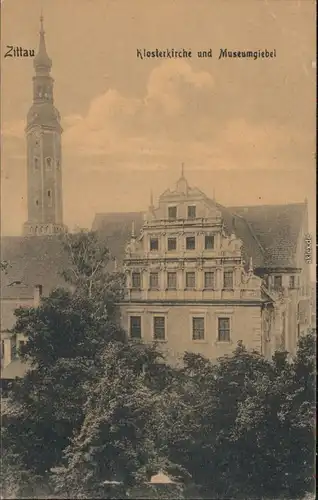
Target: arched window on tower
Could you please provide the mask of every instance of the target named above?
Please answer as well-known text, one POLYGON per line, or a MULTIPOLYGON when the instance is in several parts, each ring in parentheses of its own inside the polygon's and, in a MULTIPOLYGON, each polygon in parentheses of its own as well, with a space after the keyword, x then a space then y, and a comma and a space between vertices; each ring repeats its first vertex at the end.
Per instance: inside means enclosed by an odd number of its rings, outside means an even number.
POLYGON ((52 168, 52 159, 51 157, 47 157, 46 160, 46 168, 47 170, 51 170, 52 168))
POLYGON ((58 158, 56 161, 56 166, 57 170, 60 170, 60 161, 58 158))
POLYGON ((39 201, 37 198, 35 201, 35 205, 38 206, 39 206, 39 201))
POLYGON ((47 191, 48 201, 48 206, 51 207, 52 207, 53 200, 52 199, 52 192, 50 189, 47 191))
POLYGON ((35 171, 36 170, 38 170, 40 166, 40 161, 38 157, 34 157, 33 163, 35 171))

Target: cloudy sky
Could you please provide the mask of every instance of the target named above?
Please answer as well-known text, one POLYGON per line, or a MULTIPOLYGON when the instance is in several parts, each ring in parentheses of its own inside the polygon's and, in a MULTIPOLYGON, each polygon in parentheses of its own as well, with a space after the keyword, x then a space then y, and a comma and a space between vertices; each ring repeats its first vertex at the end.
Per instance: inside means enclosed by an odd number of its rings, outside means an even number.
POLYGON ((279 204, 309 200, 311 228, 314 232, 315 178, 315 2, 310 0, 160 0, 2 0, 2 99, 1 217, 3 234, 19 234, 26 217, 26 171, 24 127, 26 114, 31 105, 33 67, 31 58, 3 58, 6 44, 36 49, 38 43, 39 15, 43 7, 48 52, 53 61, 52 74, 55 80, 55 104, 62 115, 63 137, 64 215, 68 226, 90 227, 96 212, 135 211, 147 209, 151 188, 155 197, 177 180, 183 161, 188 180, 211 196, 215 190, 216 200, 225 205, 279 204), (141 60, 136 57, 136 49, 164 49, 175 47, 195 51, 213 49, 213 59, 173 60, 141 60), (217 60, 220 48, 248 50, 276 49, 277 59, 259 60, 217 60))

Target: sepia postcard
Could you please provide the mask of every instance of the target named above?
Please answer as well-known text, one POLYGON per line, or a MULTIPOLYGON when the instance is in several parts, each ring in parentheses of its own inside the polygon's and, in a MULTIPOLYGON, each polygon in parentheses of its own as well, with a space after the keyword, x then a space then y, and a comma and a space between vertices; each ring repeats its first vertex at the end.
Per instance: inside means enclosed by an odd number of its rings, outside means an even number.
POLYGON ((295 499, 314 498, 315 485, 316 385, 316 2, 310 0, 51 0, 1 0, 1 498, 102 498, 295 499))

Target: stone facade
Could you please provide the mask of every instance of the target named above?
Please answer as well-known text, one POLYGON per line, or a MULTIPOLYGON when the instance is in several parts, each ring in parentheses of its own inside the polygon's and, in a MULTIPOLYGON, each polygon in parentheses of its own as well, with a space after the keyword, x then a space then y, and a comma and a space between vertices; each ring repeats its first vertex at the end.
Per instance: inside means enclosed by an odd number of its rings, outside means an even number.
POLYGON ((19 283, 13 283, 9 294, 1 300, 1 322, 0 326, 1 334, 1 347, 0 351, 1 369, 1 379, 11 379, 17 376, 22 376, 27 369, 27 365, 20 361, 18 354, 21 347, 27 340, 26 336, 22 333, 12 333, 11 329, 13 328, 15 321, 14 311, 20 307, 27 308, 38 307, 42 293, 42 285, 37 285, 32 289, 19 283))
POLYGON ((243 243, 234 232, 227 233, 222 215, 216 203, 209 199, 198 189, 189 187, 183 173, 174 190, 167 190, 160 197, 157 209, 151 203, 140 234, 136 235, 133 227, 131 238, 126 250, 124 266, 127 277, 127 287, 125 300, 121 305, 122 323, 132 337, 155 341, 165 346, 171 358, 176 359, 181 357, 185 351, 195 351, 213 359, 232 352, 239 340, 249 348, 270 357, 276 345, 275 332, 275 301, 266 288, 263 279, 254 273, 252 256, 247 264, 244 260, 242 250, 243 243))

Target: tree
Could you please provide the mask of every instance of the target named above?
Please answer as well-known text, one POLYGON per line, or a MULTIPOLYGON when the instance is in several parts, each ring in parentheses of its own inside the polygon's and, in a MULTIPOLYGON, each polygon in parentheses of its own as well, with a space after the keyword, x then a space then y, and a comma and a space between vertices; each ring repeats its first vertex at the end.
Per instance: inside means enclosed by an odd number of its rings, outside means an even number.
POLYGON ((61 289, 53 290, 49 297, 43 298, 39 307, 26 309, 22 307, 16 311, 16 323, 13 333, 24 333, 28 340, 21 350, 20 355, 31 367, 25 377, 15 382, 6 405, 7 409, 2 416, 2 448, 8 457, 8 465, 14 465, 14 457, 19 456, 22 471, 28 471, 32 474, 43 477, 54 467, 60 464, 63 457, 63 451, 84 419, 83 407, 94 383, 98 378, 102 360, 102 353, 110 341, 125 342, 126 334, 116 322, 115 314, 116 306, 113 301, 119 288, 116 273, 106 272, 104 268, 108 263, 106 250, 100 248, 99 253, 96 237, 85 233, 69 237, 72 270, 76 273, 77 278, 72 291, 61 289), (95 261, 99 261, 93 278, 98 280, 98 287, 84 279, 95 265, 95 261), (104 299, 108 300, 103 308, 99 292, 102 288, 104 293, 104 299), (114 294, 112 283, 113 278, 116 283, 114 294), (82 244, 77 248, 77 240, 82 244), (104 267, 101 261, 105 257, 104 267))
POLYGON ((123 296, 125 278, 124 274, 113 269, 110 273, 112 258, 109 250, 97 232, 90 232, 82 230, 77 233, 64 235, 62 242, 63 246, 69 257, 69 266, 62 273, 65 280, 68 283, 80 294, 90 298, 94 297, 94 301, 97 312, 113 316, 116 311, 115 305, 123 296))
POLYGON ((315 452, 314 448, 315 414, 315 337, 312 332, 300 339, 297 354, 293 361, 289 362, 286 353, 276 353, 273 360, 271 373, 257 381, 254 385, 255 390, 241 403, 236 424, 236 441, 241 446, 246 442, 254 442, 255 456, 251 486, 254 491, 261 491, 273 497, 282 496, 292 498, 303 498, 305 494, 314 489, 314 462, 315 452))
POLYGON ((283 497, 298 498, 312 488, 314 439, 313 434, 315 371, 313 337, 301 339, 296 359, 290 364, 287 353, 276 353, 272 361, 267 361, 257 353, 248 352, 240 344, 231 357, 223 357, 215 364, 196 354, 185 354, 184 380, 175 403, 166 435, 170 460, 181 464, 200 488, 201 494, 209 498, 274 498, 283 497))
POLYGON ((44 483, 49 480, 54 470, 67 471, 56 474, 59 483, 74 491, 76 481, 81 479, 79 485, 86 491, 100 490, 102 482, 110 477, 110 471, 128 483, 136 481, 153 467, 154 472, 168 463, 161 452, 158 430, 162 428, 159 409, 164 407, 163 397, 175 376, 174 370, 165 364, 163 357, 155 345, 150 346, 128 340, 127 335, 116 322, 116 299, 121 296, 120 288, 121 276, 104 269, 109 264, 108 251, 100 247, 96 235, 81 233, 67 237, 68 250, 70 254, 70 267, 65 270, 64 274, 72 290, 57 289, 41 301, 39 307, 17 310, 14 332, 27 334, 27 341, 20 353, 23 359, 30 364, 30 369, 24 378, 16 382, 11 392, 6 410, 3 415, 3 431, 2 446, 7 458, 6 474, 7 484, 15 475, 24 483, 20 494, 38 489, 38 477, 44 483), (86 459, 86 451, 101 458, 110 453, 108 467, 101 469, 96 463, 86 459), (30 485, 26 477, 36 478, 35 484, 30 485), (18 457, 18 470, 13 461, 18 457))
POLYGON ((244 400, 250 389, 250 381, 260 373, 268 371, 268 364, 259 354, 247 352, 243 346, 239 345, 232 356, 219 359, 217 363, 213 363, 202 356, 186 352, 184 359, 184 382, 175 403, 175 407, 166 439, 169 443, 170 459, 182 465, 192 479, 200 488, 201 494, 211 498, 225 498, 232 496, 233 474, 237 467, 237 451, 233 443, 232 434, 240 401, 244 400))
POLYGON ((60 489, 67 492, 71 498, 105 498, 105 482, 117 481, 128 487, 140 482, 148 480, 153 473, 168 466, 168 462, 158 451, 156 444, 156 427, 160 425, 161 392, 151 387, 147 380, 147 366, 145 362, 147 357, 153 366, 157 363, 153 358, 153 350, 141 345, 137 346, 112 343, 104 354, 103 373, 86 404, 84 420, 80 430, 66 451, 67 467, 57 475, 60 489))

